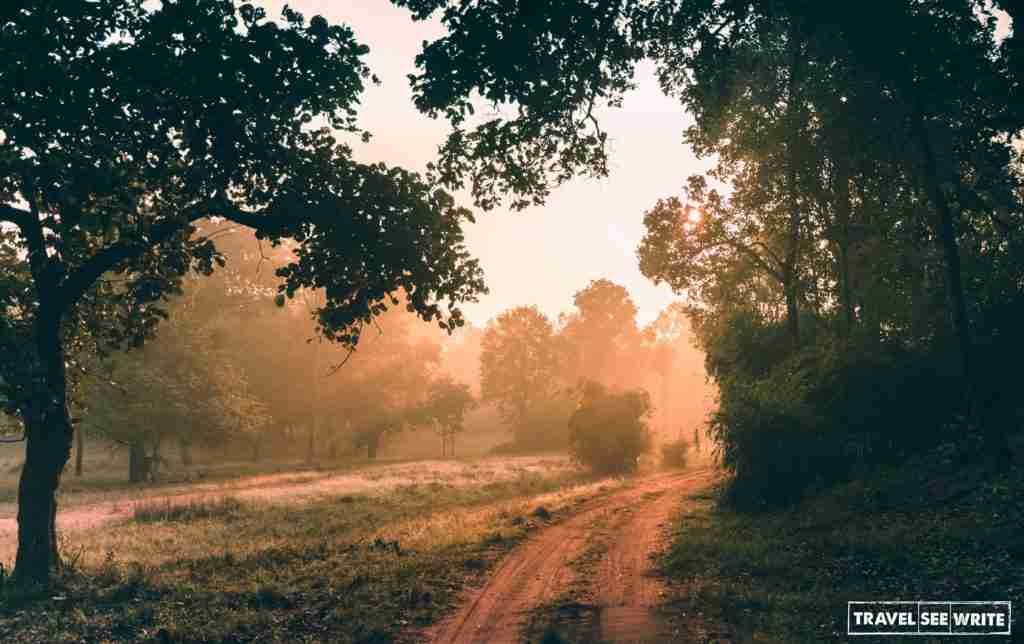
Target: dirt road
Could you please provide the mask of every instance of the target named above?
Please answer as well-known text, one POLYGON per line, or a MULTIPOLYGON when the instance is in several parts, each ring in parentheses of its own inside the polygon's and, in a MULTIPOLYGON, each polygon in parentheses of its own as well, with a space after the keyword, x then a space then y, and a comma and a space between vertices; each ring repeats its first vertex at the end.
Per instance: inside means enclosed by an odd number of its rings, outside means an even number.
POLYGON ((580 598, 572 602, 584 616, 582 628, 585 641, 616 642, 671 642, 671 636, 659 622, 655 610, 665 589, 654 573, 651 556, 664 546, 668 521, 680 500, 712 483, 716 474, 711 468, 688 472, 663 474, 647 477, 625 491, 592 500, 569 519, 540 531, 507 555, 481 588, 471 591, 457 611, 425 634, 426 641, 437 643, 512 643, 520 641, 525 624, 538 608, 565 600, 567 588, 581 589, 580 598), (599 558, 591 571, 578 563, 592 549, 599 558))

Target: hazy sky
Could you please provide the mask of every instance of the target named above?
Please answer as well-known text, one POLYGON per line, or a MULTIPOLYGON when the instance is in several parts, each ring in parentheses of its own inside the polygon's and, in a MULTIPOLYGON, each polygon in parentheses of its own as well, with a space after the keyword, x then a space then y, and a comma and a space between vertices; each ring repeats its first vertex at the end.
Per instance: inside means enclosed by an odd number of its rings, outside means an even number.
MULTIPOLYGON (((658 198, 678 194, 686 176, 709 165, 696 159, 680 139, 689 119, 678 103, 660 94, 650 65, 638 71, 638 88, 627 97, 623 108, 602 114, 601 122, 611 141, 610 177, 603 180, 576 179, 553 193, 546 206, 515 213, 499 209, 478 215, 478 222, 466 228, 468 246, 482 264, 491 293, 464 310, 473 324, 482 324, 504 309, 521 304, 535 304, 552 317, 571 306, 572 295, 593 279, 607 277, 627 287, 640 311, 640 322, 645 323, 675 297, 666 286, 656 288, 639 273, 635 250, 643 234, 642 215, 658 198)), ((374 134, 370 144, 354 144, 357 158, 363 161, 382 161, 422 172, 448 131, 446 122, 432 120, 415 111, 406 75, 414 71, 414 60, 423 40, 435 38, 442 33, 439 23, 414 23, 406 11, 394 7, 386 0, 290 0, 288 4, 309 18, 318 13, 335 22, 350 24, 359 40, 372 49, 366 61, 383 83, 368 89, 363 98, 362 125, 374 134)), ((277 17, 282 3, 264 0, 269 17, 277 17)), ((471 205, 469 195, 462 195, 462 204, 471 205)))

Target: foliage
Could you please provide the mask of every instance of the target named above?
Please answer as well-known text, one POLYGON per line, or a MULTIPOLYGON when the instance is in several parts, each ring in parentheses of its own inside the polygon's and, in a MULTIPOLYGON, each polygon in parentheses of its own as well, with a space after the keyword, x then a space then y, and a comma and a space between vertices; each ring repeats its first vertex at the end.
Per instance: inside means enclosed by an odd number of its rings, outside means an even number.
POLYGON ((682 468, 686 466, 688 462, 688 456, 690 449, 690 443, 682 439, 676 440, 662 445, 661 454, 661 461, 663 466, 675 468, 682 468))
POLYGON ((160 459, 159 447, 171 439, 181 445, 220 446, 235 440, 254 445, 267 438, 272 419, 269 406, 251 388, 238 362, 226 348, 214 341, 216 317, 212 320, 197 309, 195 299, 188 298, 171 301, 167 320, 159 337, 126 354, 109 356, 86 380, 82 400, 84 425, 94 434, 125 444, 141 442, 150 448, 155 458, 160 459))
POLYGON ((568 420, 577 405, 574 390, 589 380, 614 389, 641 389, 660 393, 660 401, 652 410, 652 416, 664 436, 673 435, 679 423, 702 422, 713 401, 713 387, 707 382, 702 368, 703 354, 697 347, 684 302, 671 303, 648 325, 641 329, 637 323, 637 309, 626 288, 608 279, 596 279, 574 294, 572 309, 560 315, 557 326, 552 325, 534 307, 520 307, 505 312, 489 324, 481 341, 480 366, 484 402, 495 402, 516 437, 513 443, 501 447, 502 454, 542 449, 565 449, 568 445, 568 420), (519 366, 528 364, 526 374, 536 374, 535 380, 525 377, 519 366))
POLYGON ((410 8, 416 19, 424 20, 440 9, 441 21, 450 32, 428 44, 416 59, 421 72, 412 78, 417 108, 433 117, 445 116, 453 128, 442 149, 436 173, 450 188, 469 186, 478 205, 489 209, 510 195, 515 208, 544 202, 552 183, 560 183, 577 174, 604 175, 607 171, 606 138, 593 113, 602 102, 621 105, 621 94, 632 86, 633 65, 644 53, 627 26, 639 3, 610 3, 587 0, 566 3, 547 0, 527 6, 490 0, 466 4, 453 0, 392 0, 396 5, 410 8), (476 95, 487 103, 511 105, 515 118, 473 118, 479 107, 476 95))
POLYGON ((554 329, 549 320, 535 307, 518 307, 502 313, 488 324, 481 342, 480 371, 482 400, 496 402, 503 419, 515 429, 524 427, 534 405, 551 397, 557 389, 558 357, 554 329))
POLYGON ((567 354, 562 367, 565 381, 573 386, 586 378, 611 385, 618 384, 615 377, 630 373, 625 365, 637 359, 641 337, 636 325, 637 309, 625 288, 607 279, 592 280, 587 287, 575 293, 573 300, 576 310, 562 317, 560 327, 563 351, 567 354))
POLYGON ((452 185, 472 184, 477 202, 489 207, 507 197, 514 205, 544 201, 552 187, 578 174, 607 172, 605 141, 594 108, 618 107, 639 59, 653 60, 663 92, 678 99, 695 119, 683 136, 697 154, 715 162, 710 172, 688 178, 682 196, 665 197, 645 214, 646 235, 638 251, 642 273, 688 298, 690 316, 723 399, 714 429, 738 482, 780 483, 776 501, 795 498, 808 487, 843 478, 859 466, 905 456, 928 423, 936 433, 957 425, 964 440, 984 439, 984 453, 999 465, 1008 458, 1007 432, 1020 427, 1020 406, 1001 384, 1009 356, 1020 355, 1005 317, 997 333, 986 319, 1021 300, 1024 269, 1020 230, 1024 216, 1019 136, 1024 126, 1018 95, 1023 84, 1020 28, 999 40, 995 10, 1004 9, 1019 23, 1019 3, 972 0, 893 1, 871 8, 791 1, 694 3, 575 0, 546 7, 541 20, 524 7, 451 0, 393 0, 421 19, 438 16, 446 32, 424 46, 412 84, 420 110, 451 122, 438 174, 452 185), (471 122, 477 95, 503 104, 497 117, 471 122), (902 412, 891 389, 910 387, 905 400, 920 416, 902 412), (871 386, 865 376, 872 373, 885 385, 871 386))
POLYGON ((650 413, 649 395, 643 391, 610 392, 599 383, 588 381, 581 388, 579 406, 569 420, 569 432, 570 450, 574 458, 580 463, 599 473, 628 473, 636 470, 641 455, 651 448, 651 440, 645 419, 650 413))
POLYGON ((959 381, 947 355, 930 351, 912 351, 896 343, 850 345, 832 338, 781 358, 774 364, 755 364, 742 360, 745 341, 758 346, 771 346, 771 337, 785 337, 779 325, 764 324, 760 326, 737 324, 724 337, 747 335, 734 343, 724 342, 707 359, 720 384, 720 408, 712 415, 711 432, 718 445, 723 464, 736 474, 729 487, 729 499, 743 507, 795 502, 809 491, 843 481, 864 470, 901 461, 935 440, 955 438, 956 425, 952 422, 960 407, 959 381))
POLYGON ((569 435, 568 422, 577 404, 572 396, 565 392, 561 392, 551 397, 539 401, 529 409, 523 424, 515 430, 515 443, 519 450, 564 450, 569 444, 569 435))
POLYGON ((699 612, 704 619, 681 624, 683 638, 700 641, 708 631, 735 641, 755 639, 791 642, 829 641, 846 632, 846 600, 864 596, 915 596, 954 597, 978 601, 1023 584, 1021 568, 1013 564, 1019 546, 1018 527, 1022 519, 1022 477, 1019 469, 995 475, 978 465, 965 467, 956 456, 957 448, 948 442, 899 466, 885 468, 862 479, 836 488, 790 509, 748 514, 715 504, 713 494, 688 501, 673 530, 673 543, 661 563, 669 579, 686 583, 688 612, 699 612), (804 618, 808 613, 820 616, 814 620, 804 618), (953 575, 950 564, 957 561, 953 575))
POLYGON ((346 27, 284 7, 278 21, 267 20, 264 9, 227 0, 209 2, 6 4, 0 10, 4 55, 0 70, 4 91, 0 97, 0 222, 5 228, 0 259, 14 267, 2 270, 4 314, 0 342, 5 348, 0 368, 4 408, 24 421, 29 446, 19 515, 22 552, 17 565, 26 584, 46 580, 57 565, 55 492, 72 443, 67 366, 84 367, 79 347, 103 351, 144 341, 166 315, 166 297, 181 292, 183 278, 190 273, 210 274, 223 260, 213 236, 196 234, 198 221, 217 217, 252 228, 273 246, 295 242, 291 259, 277 270, 280 294, 291 297, 305 290, 320 290, 324 297, 315 311, 318 333, 353 347, 364 325, 399 301, 394 293, 404 290, 407 309, 449 331, 464 323, 458 306, 484 290, 481 271, 464 246, 461 224, 472 216, 432 182, 400 168, 358 162, 338 135, 360 134, 355 111, 370 73, 362 59, 368 51, 346 27))
POLYGON ((456 382, 449 377, 442 377, 430 384, 426 397, 419 409, 412 412, 415 424, 425 424, 433 426, 442 439, 444 456, 454 456, 455 436, 464 430, 464 415, 475 406, 476 402, 471 393, 468 385, 456 382))

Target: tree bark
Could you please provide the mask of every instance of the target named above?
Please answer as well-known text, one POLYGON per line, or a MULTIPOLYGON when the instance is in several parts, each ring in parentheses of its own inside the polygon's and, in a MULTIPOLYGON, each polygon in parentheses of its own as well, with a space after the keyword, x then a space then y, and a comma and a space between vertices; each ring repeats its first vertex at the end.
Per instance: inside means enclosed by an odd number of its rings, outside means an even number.
POLYGON ((42 306, 36 324, 37 349, 41 364, 41 387, 24 411, 26 430, 26 457, 19 482, 18 497, 18 548, 14 572, 18 585, 48 584, 52 574, 60 570, 60 560, 55 522, 57 507, 56 494, 62 473, 71 455, 73 430, 66 402, 66 388, 64 356, 59 333, 59 318, 42 306))

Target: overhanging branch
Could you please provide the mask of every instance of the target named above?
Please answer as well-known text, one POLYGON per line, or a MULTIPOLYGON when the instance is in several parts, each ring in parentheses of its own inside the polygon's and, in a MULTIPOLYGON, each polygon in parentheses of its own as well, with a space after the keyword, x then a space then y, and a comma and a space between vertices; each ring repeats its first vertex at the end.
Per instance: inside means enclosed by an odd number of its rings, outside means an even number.
POLYGON ((209 216, 220 216, 239 224, 258 229, 279 226, 295 220, 291 217, 270 215, 265 211, 248 211, 242 210, 225 198, 218 198, 190 208, 174 219, 166 219, 156 223, 144 239, 130 239, 117 242, 106 247, 91 257, 69 274, 62 284, 59 295, 60 311, 64 312, 78 301, 82 296, 103 274, 125 261, 138 256, 150 249, 165 242, 193 222, 209 216))

